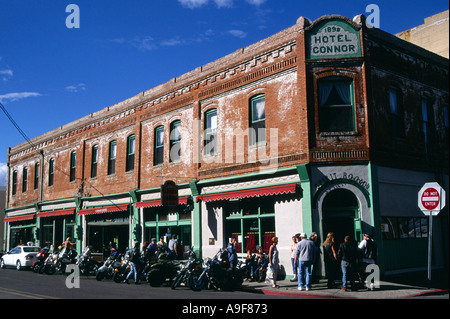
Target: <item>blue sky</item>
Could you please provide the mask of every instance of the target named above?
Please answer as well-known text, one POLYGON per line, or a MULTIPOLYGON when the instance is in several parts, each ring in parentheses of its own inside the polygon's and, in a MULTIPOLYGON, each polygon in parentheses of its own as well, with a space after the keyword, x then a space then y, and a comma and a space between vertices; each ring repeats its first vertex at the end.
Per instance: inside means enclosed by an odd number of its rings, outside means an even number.
MULTIPOLYGON (((424 18, 448 9, 450 4, 444 0, 410 1, 317 0, 313 1, 287 0, 109 0, 0 0, 0 101, 25 133, 32 138, 106 107, 117 103, 267 37, 295 24, 298 17, 303 16, 313 20, 327 14, 340 14, 351 18, 366 11, 367 4, 376 4, 380 9, 380 28, 391 33, 397 33, 423 23, 424 18), (80 10, 80 27, 68 29, 66 25, 66 18, 72 13, 65 10, 69 4, 76 4, 80 10)), ((2 112, 0 112, 0 186, 5 184, 7 149, 25 141, 2 112)))

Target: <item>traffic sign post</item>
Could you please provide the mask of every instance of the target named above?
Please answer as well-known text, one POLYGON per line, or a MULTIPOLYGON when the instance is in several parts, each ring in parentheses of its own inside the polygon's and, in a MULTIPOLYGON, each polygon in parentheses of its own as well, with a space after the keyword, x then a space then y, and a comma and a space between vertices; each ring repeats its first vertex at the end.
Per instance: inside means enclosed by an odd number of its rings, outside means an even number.
POLYGON ((441 209, 445 207, 445 202, 446 194, 444 189, 437 183, 426 183, 419 192, 418 197, 418 206, 426 216, 429 216, 429 224, 428 247, 428 288, 431 288, 431 273, 432 251, 432 228, 433 216, 437 216, 441 210, 441 209))

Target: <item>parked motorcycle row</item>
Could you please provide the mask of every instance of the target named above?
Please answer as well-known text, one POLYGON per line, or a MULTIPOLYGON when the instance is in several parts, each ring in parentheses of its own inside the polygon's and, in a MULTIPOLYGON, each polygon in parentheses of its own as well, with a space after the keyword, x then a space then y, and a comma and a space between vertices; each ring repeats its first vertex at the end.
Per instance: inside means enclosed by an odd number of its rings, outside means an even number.
MULTIPOLYGON (((146 282, 152 287, 159 287, 165 284, 173 289, 182 286, 187 287, 194 291, 199 291, 203 289, 213 289, 233 291, 241 289, 244 277, 248 272, 244 264, 240 261, 235 269, 230 269, 227 259, 223 257, 226 253, 226 249, 220 249, 213 258, 198 259, 192 247, 187 253, 188 259, 183 261, 174 260, 169 250, 165 247, 161 247, 160 251, 152 258, 140 258, 139 270, 139 282, 146 282)), ((32 270, 36 273, 52 275, 56 273, 66 274, 66 267, 71 264, 78 266, 81 275, 88 276, 95 276, 97 281, 111 280, 117 283, 123 283, 131 269, 130 264, 130 257, 128 252, 124 254, 112 249, 110 256, 102 263, 96 262, 91 254, 91 249, 88 245, 77 258, 76 251, 63 248, 58 252, 52 252, 46 247, 41 250, 38 255, 38 261, 32 266, 32 270)))

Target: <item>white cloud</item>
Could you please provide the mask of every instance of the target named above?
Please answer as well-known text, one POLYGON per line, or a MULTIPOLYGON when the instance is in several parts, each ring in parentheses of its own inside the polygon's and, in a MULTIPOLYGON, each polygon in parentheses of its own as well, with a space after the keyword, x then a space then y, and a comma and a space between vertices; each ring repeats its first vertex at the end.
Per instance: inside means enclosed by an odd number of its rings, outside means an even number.
POLYGON ((156 48, 156 45, 153 43, 154 39, 150 36, 136 36, 132 41, 131 39, 131 44, 142 51, 150 51, 156 48))
POLYGON ((6 186, 7 166, 7 164, 5 163, 0 163, 0 186, 6 186))
POLYGON ((6 82, 10 79, 9 78, 13 76, 13 71, 10 69, 3 69, 5 70, 0 70, 0 75, 3 81, 6 82))
POLYGON ((246 37, 247 35, 247 33, 241 30, 231 30, 227 31, 228 34, 232 34, 231 35, 242 39, 246 37))
POLYGON ((192 9, 198 8, 202 6, 207 4, 208 2, 208 0, 178 0, 181 4, 183 6, 192 9))
POLYGON ((85 84, 83 83, 78 83, 80 84, 72 85, 65 87, 65 90, 72 93, 76 93, 80 91, 85 91, 86 89, 85 84))
POLYGON ((214 1, 216 4, 218 8, 223 8, 221 7, 229 8, 233 7, 233 0, 214 0, 214 1))
POLYGON ((0 95, 0 102, 3 102, 8 101, 13 102, 22 99, 30 97, 34 97, 41 96, 41 94, 36 92, 18 92, 14 93, 10 93, 2 95, 0 95))
POLYGON ((265 3, 268 0, 246 0, 246 2, 252 5, 259 6, 265 3))

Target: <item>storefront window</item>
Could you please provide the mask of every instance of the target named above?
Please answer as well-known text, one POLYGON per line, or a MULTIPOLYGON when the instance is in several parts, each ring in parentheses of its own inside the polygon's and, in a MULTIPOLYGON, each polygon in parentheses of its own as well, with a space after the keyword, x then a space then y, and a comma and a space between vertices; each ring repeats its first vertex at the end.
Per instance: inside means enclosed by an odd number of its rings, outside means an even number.
POLYGON ((226 240, 228 241, 232 238, 237 238, 237 243, 236 248, 239 253, 244 253, 249 250, 253 253, 257 252, 258 247, 263 247, 264 252, 268 253, 270 246, 271 239, 275 234, 275 225, 274 202, 272 198, 247 199, 236 202, 229 202, 226 206, 226 240))
POLYGON ((397 239, 420 238, 424 238, 428 237, 428 219, 425 217, 382 217, 382 223, 381 223, 383 239, 397 239))

